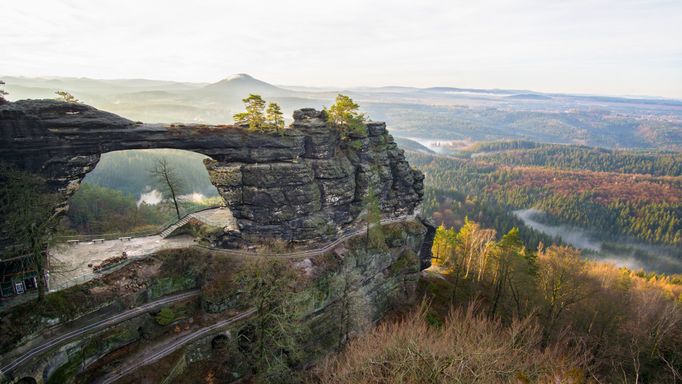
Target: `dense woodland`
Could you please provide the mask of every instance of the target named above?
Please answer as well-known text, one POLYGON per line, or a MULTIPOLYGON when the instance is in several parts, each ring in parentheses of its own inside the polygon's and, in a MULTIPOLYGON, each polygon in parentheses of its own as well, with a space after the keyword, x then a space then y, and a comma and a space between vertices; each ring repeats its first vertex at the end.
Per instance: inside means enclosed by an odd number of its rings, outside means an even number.
POLYGON ((491 163, 515 166, 538 166, 562 169, 585 170, 634 174, 646 174, 660 176, 682 176, 682 152, 664 152, 621 150, 613 150, 584 146, 568 145, 543 144, 527 141, 501 141, 492 142, 478 143, 467 149, 468 153, 485 154, 481 159, 491 163))
POLYGON ((485 203, 473 196, 468 196, 456 191, 446 191, 427 188, 425 192, 423 207, 424 211, 430 214, 435 223, 444 225, 448 227, 460 228, 467 218, 475 221, 486 227, 493 228, 502 233, 506 233, 514 227, 518 228, 520 235, 528 247, 535 248, 541 243, 548 244, 552 243, 561 244, 561 239, 549 236, 524 225, 522 220, 502 207, 485 203))
POLYGON ((70 200, 70 207, 65 219, 61 223, 63 230, 86 234, 123 233, 155 228, 172 219, 172 211, 163 212, 159 207, 143 204, 137 206, 135 197, 117 190, 104 187, 93 184, 83 184, 79 190, 70 200))
MULTIPOLYGON (((514 167, 489 163, 484 160, 447 158, 413 153, 409 153, 409 162, 426 173, 425 185, 439 191, 455 191, 490 207, 497 207, 507 210, 535 207, 546 212, 548 222, 566 223, 597 231, 605 238, 627 237, 655 244, 682 245, 682 178, 665 176, 633 175, 619 173, 570 170, 563 170, 546 167, 514 167)), ((438 193, 429 193, 425 205, 432 208, 438 206, 438 193)))

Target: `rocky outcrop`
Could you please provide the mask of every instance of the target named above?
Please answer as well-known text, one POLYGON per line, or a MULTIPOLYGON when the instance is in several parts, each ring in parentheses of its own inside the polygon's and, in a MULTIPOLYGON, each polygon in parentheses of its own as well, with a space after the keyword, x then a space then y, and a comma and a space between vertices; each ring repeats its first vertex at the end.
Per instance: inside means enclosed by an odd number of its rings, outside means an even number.
POLYGON ((423 194, 423 174, 411 168, 382 122, 367 123, 367 134, 341 140, 337 131, 328 127, 324 113, 313 109, 304 109, 294 112, 294 123, 281 134, 254 133, 238 127, 197 125, 156 125, 137 123, 86 105, 47 100, 25 100, 0 105, 0 160, 45 177, 53 191, 63 192, 65 209, 69 197, 77 188, 83 177, 95 167, 102 153, 119 150, 157 148, 173 148, 193 151, 212 157, 206 164, 211 179, 235 217, 245 238, 274 237, 290 240, 309 240, 335 236, 338 231, 358 217, 362 209, 362 200, 371 188, 379 198, 383 212, 388 215, 411 214, 420 202, 423 194))

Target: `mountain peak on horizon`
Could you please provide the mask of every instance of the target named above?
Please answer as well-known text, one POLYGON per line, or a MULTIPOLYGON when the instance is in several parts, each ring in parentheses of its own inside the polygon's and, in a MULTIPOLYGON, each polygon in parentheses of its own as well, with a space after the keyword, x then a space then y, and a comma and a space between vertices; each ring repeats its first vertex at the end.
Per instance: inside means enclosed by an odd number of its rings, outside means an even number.
POLYGON ((221 80, 219 81, 225 81, 244 80, 257 80, 252 76, 246 73, 237 73, 232 75, 228 76, 221 80))
POLYGON ((222 93, 237 93, 241 95, 246 92, 251 93, 259 93, 269 95, 282 92, 281 89, 267 82, 257 79, 250 75, 245 73, 239 73, 227 77, 217 82, 206 85, 203 89, 205 90, 222 93))

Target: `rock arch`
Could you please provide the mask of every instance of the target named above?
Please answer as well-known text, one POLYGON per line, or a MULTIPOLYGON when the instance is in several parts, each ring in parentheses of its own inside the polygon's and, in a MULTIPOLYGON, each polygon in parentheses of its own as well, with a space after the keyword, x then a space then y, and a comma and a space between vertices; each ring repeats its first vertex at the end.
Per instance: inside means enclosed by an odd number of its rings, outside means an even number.
POLYGON ((0 105, 0 160, 45 177, 51 189, 62 193, 64 198, 59 210, 68 209, 68 197, 74 192, 85 175, 95 167, 102 153, 118 150, 160 148, 184 149, 212 157, 206 164, 211 180, 234 215, 244 235, 248 237, 275 237, 291 240, 317 239, 336 236, 336 231, 354 220, 360 212, 363 198, 370 187, 378 193, 384 213, 398 215, 412 212, 420 202, 423 194, 423 175, 410 167, 383 123, 367 123, 368 135, 353 137, 351 142, 341 141, 336 131, 327 127, 325 114, 313 109, 304 109, 294 112, 294 123, 283 135, 249 132, 243 128, 231 126, 142 124, 86 105, 49 100, 24 100, 0 105))

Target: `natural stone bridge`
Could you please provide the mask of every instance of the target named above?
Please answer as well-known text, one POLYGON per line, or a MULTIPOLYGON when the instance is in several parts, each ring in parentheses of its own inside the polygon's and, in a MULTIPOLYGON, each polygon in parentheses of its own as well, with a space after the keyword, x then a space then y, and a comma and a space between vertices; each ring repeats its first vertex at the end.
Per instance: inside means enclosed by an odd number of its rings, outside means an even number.
POLYGON ((341 141, 337 131, 328 127, 323 113, 312 109, 294 111, 293 125, 282 134, 254 133, 235 126, 167 125, 137 123, 86 105, 49 100, 26 100, 0 105, 0 160, 45 177, 51 189, 63 193, 62 211, 67 207, 68 198, 78 187, 84 176, 95 167, 102 153, 119 150, 159 148, 171 148, 193 151, 212 157, 206 164, 211 180, 234 215, 244 238, 273 237, 295 240, 334 238, 339 229, 356 219, 362 208, 362 200, 370 188, 377 192, 383 213, 397 216, 413 213, 423 194, 423 175, 410 167, 382 122, 367 122, 368 134, 341 141))

